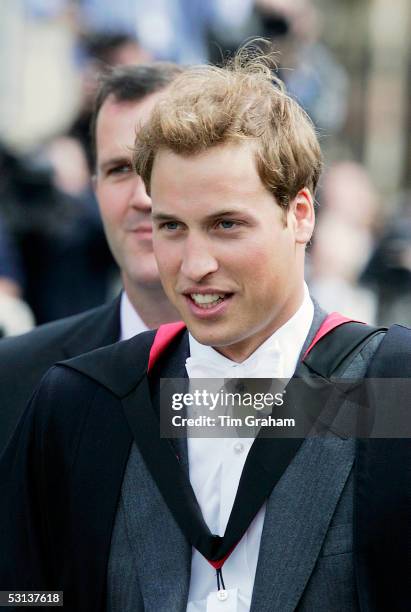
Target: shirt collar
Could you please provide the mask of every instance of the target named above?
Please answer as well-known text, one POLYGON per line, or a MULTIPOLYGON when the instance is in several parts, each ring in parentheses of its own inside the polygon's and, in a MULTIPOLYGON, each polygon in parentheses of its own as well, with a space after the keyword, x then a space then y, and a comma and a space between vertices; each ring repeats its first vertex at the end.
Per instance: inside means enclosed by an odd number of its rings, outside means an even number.
MULTIPOLYGON (((277 346, 283 357, 284 377, 289 378, 293 375, 298 362, 298 359, 312 323, 314 314, 314 306, 310 296, 306 283, 304 283, 304 295, 302 304, 292 317, 281 327, 277 330, 251 355, 242 364, 246 365, 248 360, 255 357, 260 351, 262 353, 272 346, 277 346)), ((230 365, 237 366, 236 362, 233 361, 224 356, 211 347, 201 344, 189 333, 190 356, 211 361, 217 366, 220 365, 223 369, 230 365)))
POLYGON ((127 340, 140 333, 149 329, 142 320, 130 301, 125 291, 123 291, 121 296, 120 311, 120 330, 121 328, 120 340, 127 340))

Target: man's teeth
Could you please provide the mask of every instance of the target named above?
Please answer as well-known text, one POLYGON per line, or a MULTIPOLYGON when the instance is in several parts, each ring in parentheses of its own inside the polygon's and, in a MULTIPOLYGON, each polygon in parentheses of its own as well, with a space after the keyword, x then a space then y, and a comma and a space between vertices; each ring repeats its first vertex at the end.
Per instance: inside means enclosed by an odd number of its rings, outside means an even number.
POLYGON ((190 294, 192 300, 198 305, 202 307, 208 307, 213 306, 224 298, 224 294, 190 294))

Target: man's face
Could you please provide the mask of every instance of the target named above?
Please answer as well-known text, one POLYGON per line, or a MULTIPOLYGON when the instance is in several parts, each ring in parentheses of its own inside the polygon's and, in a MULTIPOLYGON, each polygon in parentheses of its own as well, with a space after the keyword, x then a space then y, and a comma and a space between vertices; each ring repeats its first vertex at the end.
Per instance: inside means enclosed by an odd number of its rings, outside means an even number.
POLYGON ((138 286, 159 285, 159 275, 152 248, 151 201, 146 192, 144 184, 140 177, 136 175, 132 168, 132 147, 134 143, 136 131, 148 118, 161 93, 155 93, 138 102, 118 102, 111 96, 104 103, 98 115, 96 130, 97 173, 95 183, 95 188, 105 230, 110 247, 115 259, 121 270, 123 282, 126 289, 130 286, 138 286))
POLYGON ((286 217, 272 195, 266 190, 259 177, 255 166, 253 145, 249 142, 241 145, 223 145, 194 156, 180 156, 164 149, 156 155, 151 180, 154 248, 162 282, 167 296, 179 311, 189 330, 200 343, 213 346, 226 356, 241 362, 295 313, 303 299, 304 248, 312 233, 314 218, 312 199, 308 190, 302 190, 291 204, 286 217))

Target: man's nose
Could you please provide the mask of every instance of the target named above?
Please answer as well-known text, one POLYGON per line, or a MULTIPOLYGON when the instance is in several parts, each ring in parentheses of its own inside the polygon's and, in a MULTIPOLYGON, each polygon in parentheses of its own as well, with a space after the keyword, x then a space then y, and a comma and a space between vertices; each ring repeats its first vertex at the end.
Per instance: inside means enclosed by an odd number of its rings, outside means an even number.
POLYGON ((151 212, 151 199, 147 193, 144 182, 139 176, 135 176, 132 183, 129 204, 132 207, 145 212, 151 212))
POLYGON ((207 239, 202 239, 198 234, 190 236, 186 240, 184 246, 181 268, 182 273, 188 280, 198 283, 208 275, 217 271, 219 266, 216 258, 212 251, 210 243, 207 239))

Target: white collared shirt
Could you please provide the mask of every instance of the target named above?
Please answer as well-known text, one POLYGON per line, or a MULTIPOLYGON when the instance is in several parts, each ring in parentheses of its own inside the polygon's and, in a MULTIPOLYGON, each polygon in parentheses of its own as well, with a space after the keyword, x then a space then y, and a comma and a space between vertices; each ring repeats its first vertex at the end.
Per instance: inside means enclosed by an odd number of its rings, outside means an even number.
POLYGON ((120 309, 120 327, 121 331, 119 340, 121 341, 130 339, 132 337, 140 333, 149 329, 142 320, 132 305, 125 291, 123 291, 121 296, 120 309))
MULTIPOLYGON (((188 437, 188 451, 190 480, 205 521, 212 533, 222 536, 226 528, 246 458, 253 442, 252 438, 202 438, 188 437)), ((250 526, 242 539, 223 566, 223 573, 225 585, 228 592, 228 599, 222 602, 217 599, 217 591, 215 570, 197 550, 193 548, 190 585, 187 612, 248 612, 250 607, 265 513, 265 503, 250 526)), ((301 351, 313 320, 314 307, 308 292, 308 288, 305 284, 303 303, 295 314, 254 352, 252 357, 275 344, 281 353, 281 372, 277 362, 274 377, 283 378, 291 378, 294 373, 301 351)), ((200 344, 189 334, 191 356, 205 359, 225 368, 230 364, 233 369, 233 378, 239 375, 234 372, 238 364, 226 358, 211 347, 200 344)), ((242 363, 242 370, 247 367, 247 360, 242 363)))

